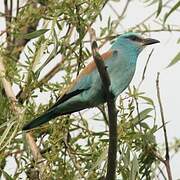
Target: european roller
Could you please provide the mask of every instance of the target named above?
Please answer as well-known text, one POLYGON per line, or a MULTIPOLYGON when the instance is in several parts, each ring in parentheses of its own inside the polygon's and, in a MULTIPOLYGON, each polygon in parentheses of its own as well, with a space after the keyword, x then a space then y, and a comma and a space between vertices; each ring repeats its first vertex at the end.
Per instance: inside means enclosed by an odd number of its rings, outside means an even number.
MULTIPOLYGON (((31 122, 23 127, 23 130, 28 130, 34 128, 43 124, 58 116, 69 114, 88 108, 96 107, 101 104, 105 103, 105 95, 101 79, 97 69, 94 60, 81 71, 79 75, 74 81, 71 87, 67 91, 56 103, 40 116, 35 119, 31 122)), ((114 95, 115 98, 127 88, 131 81, 135 72, 138 56, 143 49, 148 45, 159 43, 159 41, 155 39, 148 38, 144 38, 135 33, 125 33, 125 34, 118 36, 109 51, 101 55, 107 69, 111 82, 110 88, 110 92, 114 95)))

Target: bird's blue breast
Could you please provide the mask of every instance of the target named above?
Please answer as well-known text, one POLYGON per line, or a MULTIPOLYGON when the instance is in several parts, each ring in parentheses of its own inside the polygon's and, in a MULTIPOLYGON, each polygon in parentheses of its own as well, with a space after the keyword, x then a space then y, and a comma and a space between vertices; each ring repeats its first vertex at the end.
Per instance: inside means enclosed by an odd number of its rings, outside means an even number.
POLYGON ((123 91, 127 88, 132 79, 135 72, 137 57, 136 53, 134 53, 130 51, 129 52, 125 50, 125 52, 121 50, 116 50, 117 52, 113 54, 113 57, 107 62, 108 70, 110 76, 111 82, 111 90, 116 97, 123 91))

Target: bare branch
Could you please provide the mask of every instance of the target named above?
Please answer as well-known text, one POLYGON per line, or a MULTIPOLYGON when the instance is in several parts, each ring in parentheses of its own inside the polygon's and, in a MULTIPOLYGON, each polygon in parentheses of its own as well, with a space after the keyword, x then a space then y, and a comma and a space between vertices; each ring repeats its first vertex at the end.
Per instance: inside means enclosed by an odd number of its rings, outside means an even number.
POLYGON ((9 47, 10 39, 10 31, 9 33, 10 28, 8 27, 10 27, 11 17, 12 11, 11 13, 8 7, 8 0, 4 0, 5 15, 6 25, 6 35, 7 49, 9 47))
POLYGON ((91 44, 93 56, 95 62, 101 78, 103 87, 104 87, 105 95, 108 107, 109 127, 109 142, 108 157, 107 172, 106 176, 106 180, 115 180, 116 178, 116 166, 117 146, 117 111, 115 105, 115 99, 113 94, 109 91, 109 87, 111 83, 110 80, 107 70, 100 54, 99 55, 97 44, 95 40, 96 39, 95 32, 91 27, 89 30, 89 31, 91 39, 92 44, 91 44))
POLYGON ((169 154, 169 150, 168 141, 166 128, 164 115, 163 110, 161 99, 160 94, 159 80, 159 76, 160 74, 158 71, 157 76, 156 83, 157 95, 158 101, 160 108, 161 120, 162 120, 164 135, 165 142, 166 152, 164 164, 165 164, 168 176, 168 179, 171 180, 172 180, 172 177, 170 165, 169 159, 170 161, 169 154))

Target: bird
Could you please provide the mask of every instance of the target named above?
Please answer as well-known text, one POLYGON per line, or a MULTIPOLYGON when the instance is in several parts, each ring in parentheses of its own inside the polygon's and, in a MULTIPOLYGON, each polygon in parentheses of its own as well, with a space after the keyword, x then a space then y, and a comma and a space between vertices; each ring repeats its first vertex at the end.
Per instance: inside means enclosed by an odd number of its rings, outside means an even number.
MULTIPOLYGON (((74 81, 69 89, 56 101, 54 105, 41 115, 30 122, 22 128, 26 131, 35 128, 59 116, 73 113, 84 109, 96 107, 101 104, 103 104, 106 102, 105 93, 101 79, 98 70, 94 61, 92 61, 82 70, 74 81)), ((138 56, 143 49, 147 46, 153 44, 161 42, 155 39, 149 38, 145 38, 136 33, 132 32, 128 32, 118 36, 114 42, 113 42, 112 46, 108 51, 101 55, 101 59, 103 60, 110 78, 111 83, 109 87, 109 91, 114 95, 115 99, 127 88, 131 81, 134 75, 136 67, 138 56)))

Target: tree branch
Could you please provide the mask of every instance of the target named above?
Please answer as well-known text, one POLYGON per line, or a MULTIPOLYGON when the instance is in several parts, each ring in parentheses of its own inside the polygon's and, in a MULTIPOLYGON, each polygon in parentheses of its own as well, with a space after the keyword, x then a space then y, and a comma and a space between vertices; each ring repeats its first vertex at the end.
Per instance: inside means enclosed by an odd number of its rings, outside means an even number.
POLYGON ((166 128, 165 124, 165 120, 164 116, 163 109, 161 101, 160 92, 159 81, 159 77, 160 73, 158 71, 157 75, 156 84, 157 93, 158 101, 160 107, 160 111, 163 128, 164 134, 165 143, 166 151, 165 160, 164 162, 168 176, 168 179, 171 180, 172 180, 172 177, 170 165, 169 159, 170 161, 169 154, 169 150, 168 141, 166 128))
POLYGON ((106 180, 115 180, 116 176, 116 166, 117 146, 117 111, 115 105, 115 98, 113 94, 109 91, 110 84, 111 84, 109 75, 108 74, 107 70, 103 61, 98 51, 98 47, 96 42, 95 39, 95 32, 94 30, 90 28, 89 31, 91 38, 91 40, 92 44, 91 44, 93 56, 95 62, 101 78, 103 87, 104 88, 105 96, 107 103, 108 107, 109 127, 109 142, 108 157, 107 172, 106 176, 106 180))
POLYGON ((8 5, 8 0, 4 0, 4 4, 5 14, 6 28, 6 36, 7 48, 9 48, 10 44, 11 37, 10 36, 10 26, 11 20, 12 16, 11 18, 12 14, 12 4, 9 5, 11 6, 9 10, 8 5))

